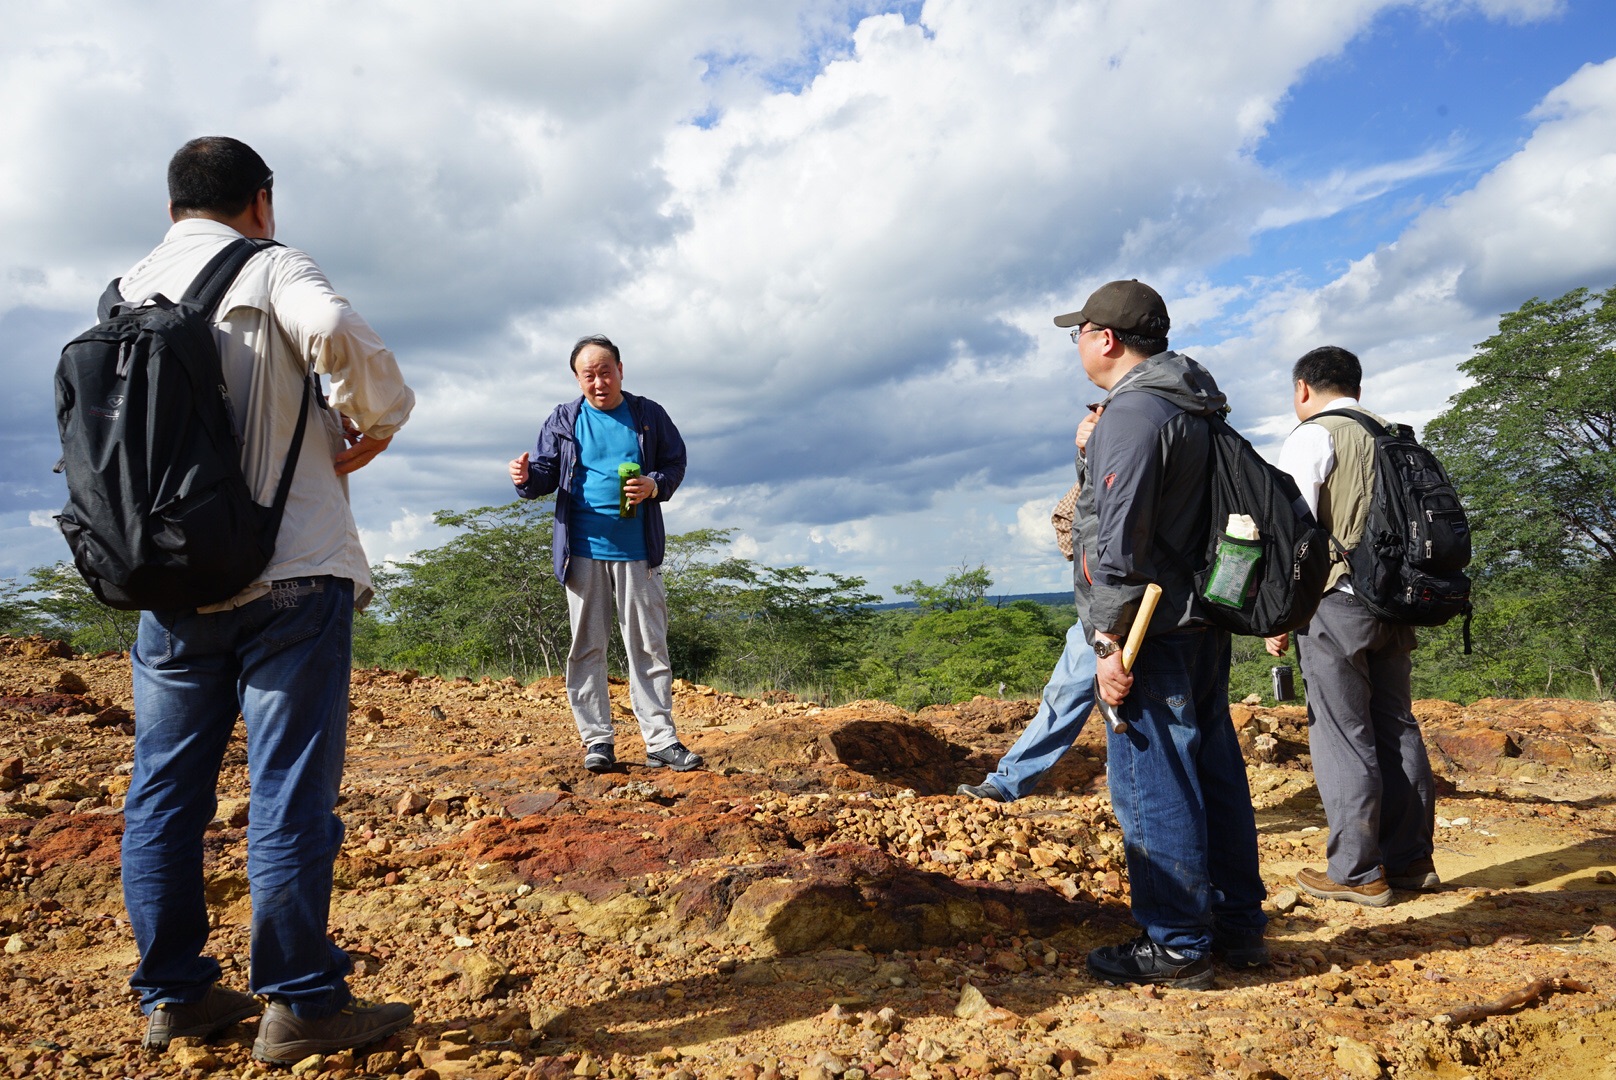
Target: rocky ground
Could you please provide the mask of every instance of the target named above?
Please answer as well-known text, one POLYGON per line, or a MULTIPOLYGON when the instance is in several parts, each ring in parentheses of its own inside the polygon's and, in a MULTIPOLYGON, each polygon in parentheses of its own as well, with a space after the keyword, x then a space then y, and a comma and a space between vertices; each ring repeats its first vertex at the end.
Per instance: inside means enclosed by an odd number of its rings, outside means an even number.
MULTIPOLYGON (((402 1035, 358 1054, 309 1059, 291 1071, 304 1076, 801 1078, 1268 1077, 1616 1077, 1616 811, 1611 806, 1616 707, 1559 700, 1419 704, 1441 785, 1436 860, 1446 888, 1377 910, 1295 896, 1290 875, 1322 860, 1326 824, 1309 774, 1301 710, 1236 706, 1260 828, 1275 963, 1255 972, 1220 970, 1212 992, 1105 987, 1085 974, 1087 950, 1132 935, 1120 839, 1103 790, 1103 735, 1096 721, 1037 795, 1004 808, 951 796, 955 784, 979 780, 1033 712, 1033 702, 982 700, 914 715, 874 701, 827 709, 789 699, 749 700, 679 683, 675 710, 685 739, 711 766, 685 775, 631 765, 604 777, 585 773, 559 679, 528 686, 355 672, 343 815, 348 829, 330 920, 335 941, 353 956, 358 994, 414 1002, 419 1023, 402 1035), (1489 1017, 1464 1013, 1510 994, 1530 999, 1489 1017)), ((53 642, 0 640, 0 1076, 257 1076, 279 1071, 250 1061, 251 1022, 211 1046, 177 1044, 166 1056, 139 1051, 143 1022, 125 984, 135 957, 118 890, 118 848, 133 729, 126 657, 75 657, 53 642)), ((247 987, 246 772, 239 738, 228 754, 207 853, 215 948, 232 986, 247 987)), ((618 757, 643 760, 623 693, 618 757)))

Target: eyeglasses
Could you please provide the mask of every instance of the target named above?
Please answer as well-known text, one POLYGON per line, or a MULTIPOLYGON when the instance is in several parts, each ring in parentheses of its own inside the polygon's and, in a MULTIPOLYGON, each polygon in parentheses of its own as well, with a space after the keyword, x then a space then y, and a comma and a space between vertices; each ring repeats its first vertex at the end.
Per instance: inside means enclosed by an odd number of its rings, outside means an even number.
POLYGON ((1091 327, 1087 329, 1078 329, 1070 331, 1069 336, 1074 344, 1078 343, 1082 334, 1093 332, 1103 332, 1110 328, 1102 327, 1091 327))

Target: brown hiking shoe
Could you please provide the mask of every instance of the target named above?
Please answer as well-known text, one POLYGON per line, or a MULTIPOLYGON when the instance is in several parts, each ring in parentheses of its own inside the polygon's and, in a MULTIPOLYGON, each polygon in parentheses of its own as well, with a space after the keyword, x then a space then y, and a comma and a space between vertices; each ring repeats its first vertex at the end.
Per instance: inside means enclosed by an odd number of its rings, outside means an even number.
POLYGON ((1428 891, 1440 888, 1441 880, 1435 869, 1433 860, 1429 857, 1412 863, 1398 874, 1388 873, 1386 880, 1392 888, 1416 891, 1428 891))
POLYGON ((334 1015, 315 1019, 300 1018, 283 1002, 271 1002, 266 1010, 253 1047, 253 1058, 274 1064, 294 1064, 311 1055, 335 1053, 347 1049, 356 1049, 378 1041, 408 1026, 413 1020, 413 1009, 405 1003, 374 1004, 355 998, 334 1015))
POLYGON ((1392 890, 1384 878, 1356 886, 1341 884, 1329 878, 1327 874, 1305 868, 1297 872, 1296 881, 1302 890, 1315 897, 1350 902, 1373 907, 1389 906, 1393 898, 1392 890))
POLYGON ((162 1003, 155 1007, 149 1018, 147 1030, 142 1043, 144 1050, 165 1051, 173 1038, 187 1037, 211 1040, 233 1024, 257 1015, 264 1010, 257 998, 215 984, 210 986, 202 999, 191 1003, 162 1003))

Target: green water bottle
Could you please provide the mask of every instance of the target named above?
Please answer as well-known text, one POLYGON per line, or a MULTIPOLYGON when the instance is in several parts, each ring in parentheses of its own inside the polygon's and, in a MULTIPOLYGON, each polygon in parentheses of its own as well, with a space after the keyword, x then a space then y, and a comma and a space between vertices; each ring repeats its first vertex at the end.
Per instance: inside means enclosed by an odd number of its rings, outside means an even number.
POLYGON ((620 518, 632 518, 636 516, 637 507, 630 503, 627 487, 627 481, 639 476, 641 472, 640 466, 636 463, 628 462, 619 465, 618 470, 620 481, 620 518))

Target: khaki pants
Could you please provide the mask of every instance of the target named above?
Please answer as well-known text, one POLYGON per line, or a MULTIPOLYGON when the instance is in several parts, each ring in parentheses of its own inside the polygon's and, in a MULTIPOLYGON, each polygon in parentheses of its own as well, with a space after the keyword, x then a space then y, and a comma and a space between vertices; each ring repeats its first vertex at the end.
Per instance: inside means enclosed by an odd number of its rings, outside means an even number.
POLYGON ((649 568, 645 561, 601 561, 573 555, 569 563, 566 585, 572 640, 566 671, 568 698, 583 745, 615 741, 608 692, 607 655, 614 606, 622 632, 628 661, 631 704, 648 752, 661 751, 679 740, 671 717, 671 670, 667 642, 667 609, 660 568, 649 568))

